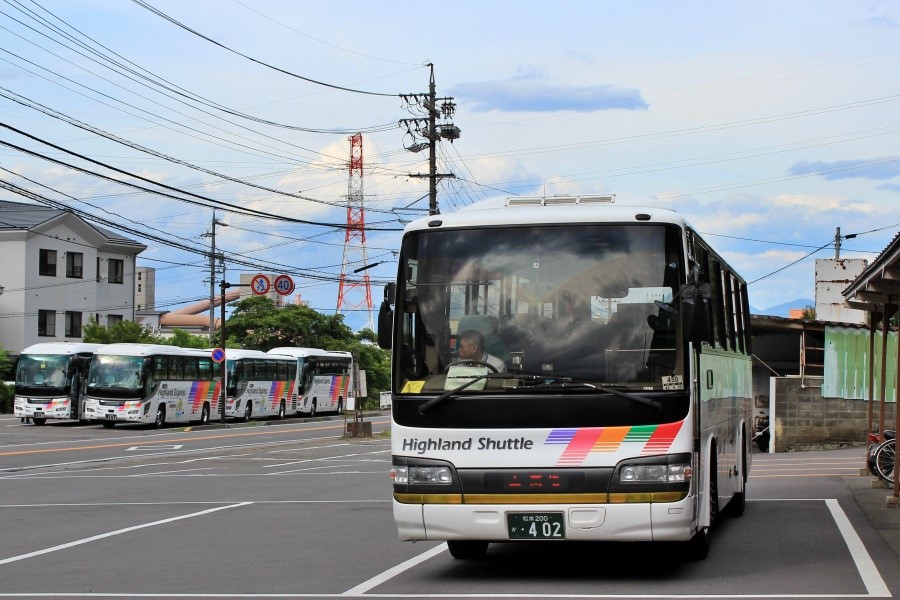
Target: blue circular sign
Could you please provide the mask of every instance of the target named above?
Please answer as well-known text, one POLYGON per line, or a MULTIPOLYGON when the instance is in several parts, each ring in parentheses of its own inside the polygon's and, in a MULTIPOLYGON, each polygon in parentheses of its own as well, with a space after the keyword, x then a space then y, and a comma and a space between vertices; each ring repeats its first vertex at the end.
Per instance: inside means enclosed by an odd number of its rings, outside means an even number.
POLYGON ((212 360, 217 363, 220 363, 225 360, 225 353, 224 349, 220 348, 216 348, 212 350, 211 355, 212 360))

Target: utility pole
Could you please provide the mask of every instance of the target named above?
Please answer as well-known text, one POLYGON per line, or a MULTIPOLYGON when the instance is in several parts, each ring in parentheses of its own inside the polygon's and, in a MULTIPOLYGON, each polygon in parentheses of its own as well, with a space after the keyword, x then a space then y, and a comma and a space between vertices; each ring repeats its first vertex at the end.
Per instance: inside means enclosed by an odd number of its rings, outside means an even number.
POLYGON ((443 174, 437 172, 436 145, 440 139, 446 139, 452 142, 460 137, 460 129, 448 120, 453 116, 456 106, 451 97, 437 98, 433 64, 429 64, 430 72, 429 92, 425 94, 406 94, 401 97, 411 105, 419 105, 427 115, 422 118, 400 119, 399 126, 405 126, 413 141, 406 149, 413 152, 419 152, 428 146, 429 152, 429 174, 408 174, 414 178, 429 178, 429 214, 434 215, 440 212, 437 205, 437 182, 444 177, 456 177, 451 173, 443 174), (439 124, 436 120, 443 115, 445 122, 439 124), (424 138, 428 142, 416 142, 417 138, 424 138), (440 110, 437 102, 441 101, 440 110))
POLYGON ((215 214, 215 209, 213 209, 213 216, 212 218, 210 232, 202 234, 202 237, 211 237, 211 250, 209 255, 210 283, 209 306, 209 341, 212 346, 214 341, 215 327, 215 304, 216 292, 215 288, 216 272, 215 260, 220 257, 216 253, 216 225, 227 226, 224 222, 217 220, 215 214))
POLYGON ((838 260, 840 257, 841 237, 840 233, 841 229, 840 227, 836 227, 835 240, 835 260, 838 260))

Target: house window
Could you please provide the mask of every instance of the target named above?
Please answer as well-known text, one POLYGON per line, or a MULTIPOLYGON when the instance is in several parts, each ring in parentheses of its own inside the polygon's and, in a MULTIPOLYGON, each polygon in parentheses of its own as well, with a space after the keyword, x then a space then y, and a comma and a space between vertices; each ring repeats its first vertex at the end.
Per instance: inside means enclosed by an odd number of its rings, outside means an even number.
POLYGON ((107 314, 107 327, 110 327, 122 322, 123 320, 123 315, 115 314, 107 314))
POLYGON ((66 252, 66 278, 82 278, 83 270, 83 253, 71 252, 66 252))
POLYGON ((38 336, 43 337, 54 337, 56 333, 55 330, 55 319, 56 313, 52 310, 38 310, 38 336))
POLYGON ((100 281, 101 280, 100 271, 100 267, 101 261, 99 257, 97 257, 96 260, 96 281, 100 281))
POLYGON ((142 290, 142 284, 139 283, 137 286, 137 292, 141 292, 142 290))
POLYGON ((56 250, 40 249, 39 266, 39 275, 46 276, 56 276, 57 256, 56 250))
POLYGON ((82 323, 82 312, 66 311, 65 314, 65 337, 81 337, 82 323))
POLYGON ((120 284, 124 283, 124 260, 120 259, 108 259, 108 282, 113 283, 120 284))

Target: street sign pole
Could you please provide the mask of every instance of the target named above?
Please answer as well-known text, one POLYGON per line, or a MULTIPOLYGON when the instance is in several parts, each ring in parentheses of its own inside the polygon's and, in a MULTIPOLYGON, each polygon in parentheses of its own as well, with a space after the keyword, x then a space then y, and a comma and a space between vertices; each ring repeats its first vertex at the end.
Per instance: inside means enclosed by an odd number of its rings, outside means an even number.
MULTIPOLYGON (((220 331, 221 337, 219 346, 224 350, 226 347, 226 327, 225 290, 232 286, 223 279, 220 283, 221 291, 220 305, 221 311, 220 331)), ((220 364, 220 371, 221 389, 220 398, 221 402, 220 409, 220 420, 221 424, 225 424, 226 385, 226 360, 222 360, 220 364)))

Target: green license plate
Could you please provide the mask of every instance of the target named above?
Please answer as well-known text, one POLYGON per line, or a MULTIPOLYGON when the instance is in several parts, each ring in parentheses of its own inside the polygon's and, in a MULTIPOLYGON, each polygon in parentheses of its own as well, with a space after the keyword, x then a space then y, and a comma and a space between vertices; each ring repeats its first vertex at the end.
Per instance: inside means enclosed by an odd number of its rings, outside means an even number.
POLYGON ((509 539, 558 540, 565 539, 565 531, 563 513, 550 512, 552 513, 507 513, 507 522, 509 539))

